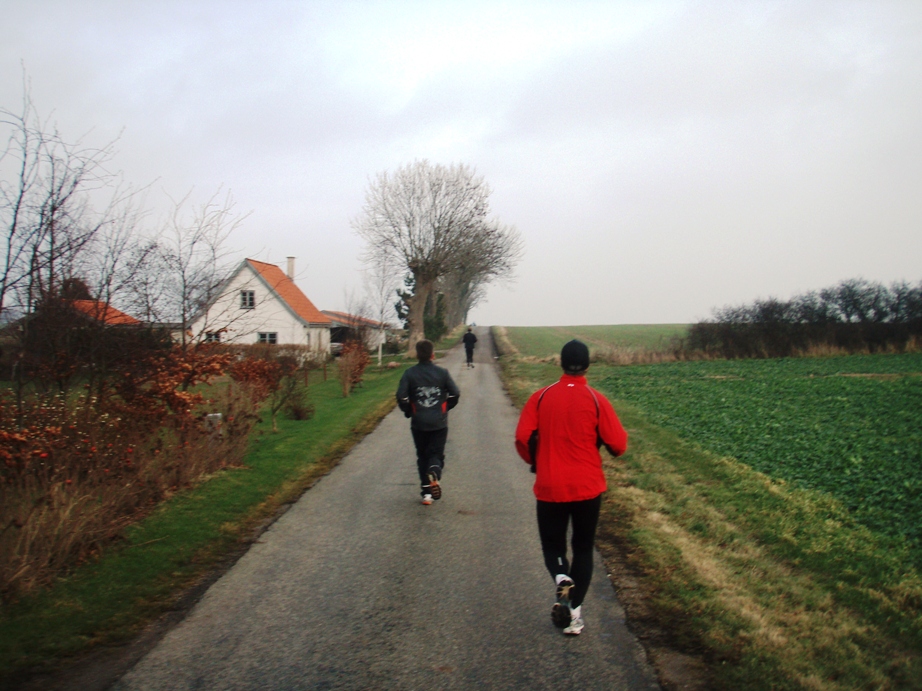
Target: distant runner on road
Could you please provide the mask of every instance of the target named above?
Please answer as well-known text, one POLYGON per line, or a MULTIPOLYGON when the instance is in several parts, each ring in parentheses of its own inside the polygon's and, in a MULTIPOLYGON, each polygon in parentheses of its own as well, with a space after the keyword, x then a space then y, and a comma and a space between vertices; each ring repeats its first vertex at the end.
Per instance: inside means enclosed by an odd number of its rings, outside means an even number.
POLYGON ((459 401, 460 391, 447 370, 434 364, 434 346, 429 340, 420 340, 416 345, 418 364, 406 370, 400 380, 396 394, 398 406, 411 421, 411 431, 416 449, 418 470, 421 486, 422 503, 427 506, 441 497, 442 489, 440 485, 445 457, 444 452, 448 430, 448 413, 459 401))
POLYGON ((567 635, 578 635, 584 628, 581 607, 592 577, 594 540, 600 510, 602 493, 607 489, 599 448, 603 443, 614 456, 621 456, 627 449, 627 435, 610 403, 604 396, 587 385, 585 374, 589 366, 588 346, 577 340, 571 340, 561 350, 562 377, 558 381, 535 392, 522 410, 515 434, 516 450, 537 474, 533 489, 537 500, 537 521, 545 564, 556 584, 556 600, 551 613, 553 623, 567 635), (572 564, 567 559, 567 529, 572 521, 572 564))
POLYGON ((478 339, 475 334, 474 335, 470 326, 467 330, 462 339, 466 354, 468 368, 474 368, 473 360, 473 356, 475 345, 478 339))

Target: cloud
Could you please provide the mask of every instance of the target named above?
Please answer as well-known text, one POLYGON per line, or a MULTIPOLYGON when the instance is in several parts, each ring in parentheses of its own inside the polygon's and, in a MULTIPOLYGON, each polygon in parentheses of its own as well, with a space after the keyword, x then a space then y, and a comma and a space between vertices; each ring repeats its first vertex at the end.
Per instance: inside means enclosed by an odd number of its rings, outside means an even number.
POLYGON ((918 279, 916 257, 922 254, 916 184, 922 173, 922 80, 922 8, 907 3, 605 2, 262 2, 20 2, 4 8, 12 36, 0 46, 0 104, 18 104, 22 59, 37 103, 68 134, 106 142, 122 131, 118 161, 130 180, 180 195, 192 187, 204 197, 223 184, 251 214, 236 241, 242 253, 272 261, 297 254, 308 294, 325 307, 341 307, 343 291, 359 284, 359 242, 350 229, 370 176, 418 158, 471 164, 492 184, 494 213, 523 232, 528 251, 511 289, 494 289, 476 315, 480 323, 613 323, 629 321, 686 321, 706 315, 712 307, 769 294, 786 296, 860 274, 874 280, 918 279))

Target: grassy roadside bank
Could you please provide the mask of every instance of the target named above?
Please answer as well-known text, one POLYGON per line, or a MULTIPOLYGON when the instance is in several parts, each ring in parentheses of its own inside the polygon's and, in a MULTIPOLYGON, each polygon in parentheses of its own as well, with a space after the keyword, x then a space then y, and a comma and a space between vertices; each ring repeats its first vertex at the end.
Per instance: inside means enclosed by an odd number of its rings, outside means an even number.
POLYGON ((221 472, 191 490, 178 493, 147 518, 126 531, 124 542, 106 552, 98 561, 84 565, 52 587, 5 607, 0 615, 0 688, 13 688, 34 671, 54 669, 94 647, 130 640, 144 625, 175 606, 177 596, 218 567, 254 537, 254 533, 327 471, 393 407, 393 393, 404 367, 381 371, 372 366, 367 369, 364 384, 344 399, 334 369, 326 381, 311 379, 310 398, 317 411, 309 421, 279 420, 279 433, 272 433, 268 418, 261 424, 254 435, 243 467, 221 472))
MULTIPOLYGON (((623 459, 605 461, 609 485, 597 540, 631 624, 648 650, 666 688, 678 688, 684 671, 698 666, 697 689, 922 689, 922 583, 908 542, 876 533, 856 522, 850 512, 829 494, 800 488, 757 472, 732 457, 712 453, 694 441, 655 424, 631 401, 613 400, 631 438, 631 448, 623 459)), ((559 377, 556 366, 519 358, 498 329, 503 378, 514 401, 520 405, 534 389, 559 377)), ((605 380, 625 370, 594 364, 589 381, 607 393, 605 380)))

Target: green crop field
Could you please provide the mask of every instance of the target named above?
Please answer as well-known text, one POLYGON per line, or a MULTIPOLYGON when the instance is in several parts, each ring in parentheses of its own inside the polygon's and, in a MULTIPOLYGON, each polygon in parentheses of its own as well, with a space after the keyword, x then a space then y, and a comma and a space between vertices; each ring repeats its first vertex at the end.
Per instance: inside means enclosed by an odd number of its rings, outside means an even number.
POLYGON ((683 337, 687 331, 688 326, 683 324, 657 324, 653 325, 580 326, 564 327, 506 327, 508 337, 523 355, 542 357, 558 354, 564 343, 574 338, 579 338, 589 345, 591 350, 619 349, 632 350, 642 349, 649 350, 668 349, 674 339, 683 337))
POLYGON ((596 384, 613 398, 634 403, 651 421, 721 455, 733 457, 759 471, 802 487, 827 492, 841 501, 866 527, 891 535, 905 535, 918 549, 922 544, 922 354, 771 360, 691 362, 613 368, 596 384))
MULTIPOLYGON (((841 501, 858 521, 876 531, 908 538, 922 555, 922 353, 769 360, 678 362, 596 369, 594 383, 613 398, 635 405, 651 422, 671 430, 713 452, 732 457, 765 474, 805 488, 827 492, 841 501)), ((590 344, 606 344, 624 347, 653 347, 685 332, 681 324, 580 327, 506 327, 507 336, 521 355, 542 357, 557 352, 569 338, 579 338, 590 344)))

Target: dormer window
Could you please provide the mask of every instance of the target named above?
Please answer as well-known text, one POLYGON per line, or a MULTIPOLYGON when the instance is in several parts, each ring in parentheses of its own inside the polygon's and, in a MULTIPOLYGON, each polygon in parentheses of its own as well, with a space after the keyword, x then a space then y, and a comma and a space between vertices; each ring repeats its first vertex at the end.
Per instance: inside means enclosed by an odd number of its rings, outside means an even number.
POLYGON ((255 306, 255 291, 251 290, 241 290, 240 293, 240 305, 242 309, 253 309, 255 306))

